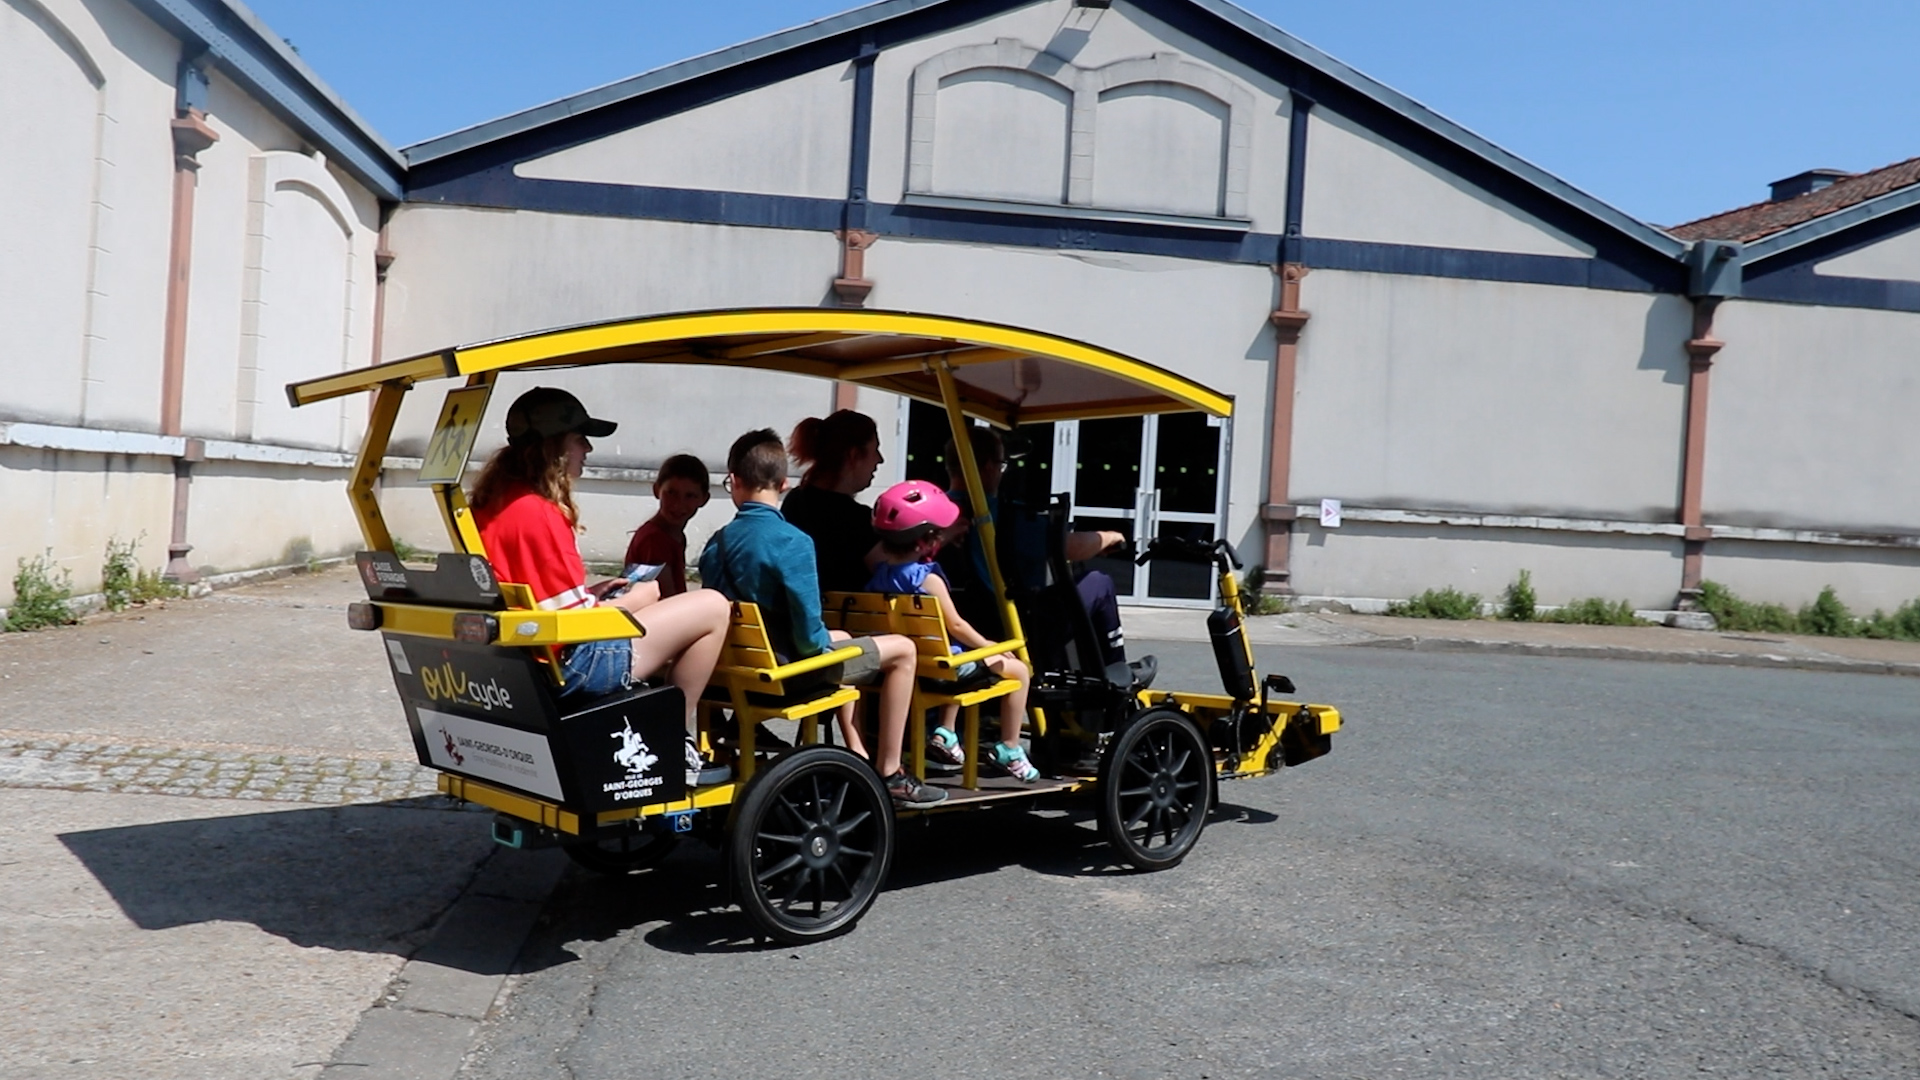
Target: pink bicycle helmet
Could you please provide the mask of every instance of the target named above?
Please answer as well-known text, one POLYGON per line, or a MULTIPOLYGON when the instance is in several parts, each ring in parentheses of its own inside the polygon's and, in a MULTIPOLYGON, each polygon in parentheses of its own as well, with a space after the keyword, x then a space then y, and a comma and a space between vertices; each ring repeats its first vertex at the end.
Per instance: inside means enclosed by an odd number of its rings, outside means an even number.
POLYGON ((884 535, 897 537, 944 529, 952 525, 960 515, 959 507, 937 486, 927 481, 914 480, 894 485, 881 494, 876 502, 873 523, 875 530, 884 535))

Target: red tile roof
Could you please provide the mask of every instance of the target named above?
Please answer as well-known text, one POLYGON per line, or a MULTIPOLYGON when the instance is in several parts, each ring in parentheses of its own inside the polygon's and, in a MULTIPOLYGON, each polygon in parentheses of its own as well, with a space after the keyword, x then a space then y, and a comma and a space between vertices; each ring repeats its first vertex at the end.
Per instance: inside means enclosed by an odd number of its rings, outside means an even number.
POLYGON ((1683 240, 1719 239, 1749 242, 1920 182, 1920 158, 1913 158, 1889 166, 1845 177, 1820 190, 1777 202, 1770 201, 1757 203, 1668 228, 1668 232, 1683 240))

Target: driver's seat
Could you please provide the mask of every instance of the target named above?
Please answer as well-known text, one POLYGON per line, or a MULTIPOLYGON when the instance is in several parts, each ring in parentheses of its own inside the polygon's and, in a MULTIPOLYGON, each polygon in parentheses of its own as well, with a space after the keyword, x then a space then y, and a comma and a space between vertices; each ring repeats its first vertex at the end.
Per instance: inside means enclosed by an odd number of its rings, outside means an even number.
POLYGON ((1064 493, 1053 494, 1045 513, 1047 559, 1045 583, 1024 593, 1020 605, 1029 652, 1039 673, 1069 673, 1085 679, 1098 679, 1129 695, 1150 687, 1157 670, 1157 660, 1149 655, 1133 663, 1105 663, 1103 646, 1079 593, 1064 550, 1071 512, 1071 496, 1064 493))

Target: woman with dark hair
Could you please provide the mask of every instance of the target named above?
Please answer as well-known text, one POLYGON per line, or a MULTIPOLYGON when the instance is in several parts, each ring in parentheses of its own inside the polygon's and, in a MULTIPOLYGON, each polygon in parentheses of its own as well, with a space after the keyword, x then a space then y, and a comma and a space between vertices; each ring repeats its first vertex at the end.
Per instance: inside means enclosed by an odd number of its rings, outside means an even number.
POLYGON ((562 389, 539 387, 522 394, 509 409, 506 420, 508 442, 486 463, 469 497, 481 538, 498 579, 528 585, 541 609, 555 610, 609 603, 631 612, 646 632, 643 637, 585 642, 561 650, 562 698, 598 696, 623 690, 642 679, 671 666, 670 680, 685 696, 687 734, 685 751, 688 785, 723 783, 730 773, 724 766, 708 766, 698 753, 695 707, 707 685, 724 644, 731 608, 716 590, 697 590, 661 600, 658 583, 650 582, 623 589, 629 583, 621 577, 589 586, 575 537, 580 518, 571 493, 592 445, 587 438, 612 434, 616 424, 591 417, 577 398, 562 389))
POLYGON ((879 539, 872 527, 872 511, 853 498, 872 484, 877 467, 884 462, 874 419, 852 410, 839 410, 824 418, 806 418, 794 428, 788 446, 791 457, 806 467, 797 487, 782 501, 781 511, 786 520, 813 539, 821 591, 862 591, 871 575, 869 563, 879 539))

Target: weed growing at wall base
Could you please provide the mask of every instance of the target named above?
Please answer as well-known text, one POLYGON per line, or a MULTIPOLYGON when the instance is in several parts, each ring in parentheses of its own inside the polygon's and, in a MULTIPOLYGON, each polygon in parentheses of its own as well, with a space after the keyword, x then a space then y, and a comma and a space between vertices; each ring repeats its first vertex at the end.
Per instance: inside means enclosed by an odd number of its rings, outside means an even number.
POLYGON ((1825 587, 1814 601, 1793 612, 1779 604, 1752 603, 1741 599, 1720 583, 1705 580, 1701 584, 1701 605, 1714 617, 1720 629, 1738 632, 1796 633, 1836 637, 1863 637, 1920 642, 1920 598, 1903 604, 1891 616, 1880 610, 1865 618, 1855 617, 1831 586, 1825 587))
POLYGON ((1554 611, 1538 617, 1540 621, 1568 624, 1618 626, 1651 625, 1637 617, 1631 604, 1625 600, 1614 602, 1595 597, 1574 600, 1554 611))
POLYGON ((161 571, 143 569, 138 564, 136 550, 145 533, 133 540, 122 542, 113 537, 108 540, 102 566, 102 590, 108 610, 121 611, 130 605, 183 596, 185 591, 176 584, 163 580, 161 571))
POLYGON ((1536 595, 1532 586, 1530 572, 1522 569, 1516 581, 1507 586, 1503 598, 1502 617, 1512 621, 1532 621, 1536 616, 1536 595))
POLYGON ((1450 586, 1439 590, 1429 589, 1406 601, 1388 604, 1385 613, 1390 616, 1455 620, 1467 620, 1479 618, 1481 614, 1481 597, 1477 594, 1464 594, 1450 586))
POLYGON ((8 610, 4 628, 8 631, 29 631, 51 626, 71 624, 76 621, 68 603, 72 596, 70 571, 54 566, 50 549, 30 561, 24 558, 18 559, 18 569, 14 578, 14 603, 8 610))

